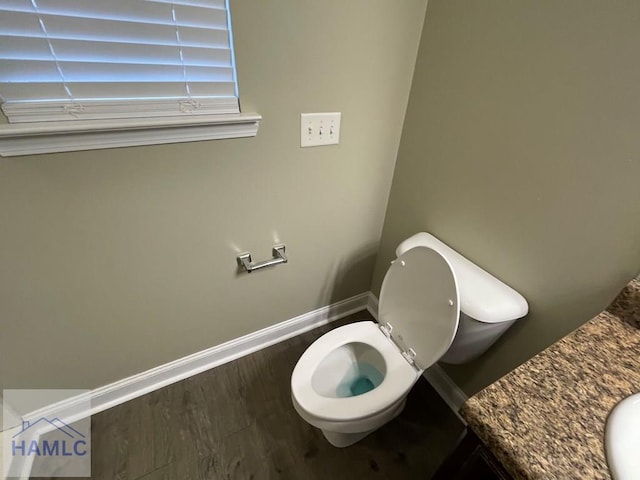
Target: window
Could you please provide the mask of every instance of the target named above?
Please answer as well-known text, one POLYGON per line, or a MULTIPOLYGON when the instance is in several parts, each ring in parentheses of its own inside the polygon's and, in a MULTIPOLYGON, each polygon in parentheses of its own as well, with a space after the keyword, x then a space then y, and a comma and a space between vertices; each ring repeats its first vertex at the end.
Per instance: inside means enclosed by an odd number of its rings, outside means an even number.
POLYGON ((226 0, 0 0, 0 93, 2 109, 10 124, 0 126, 0 154, 4 155, 86 149, 256 135, 259 114, 240 114, 229 11, 226 0), (20 147, 25 141, 33 146, 26 151, 20 147))

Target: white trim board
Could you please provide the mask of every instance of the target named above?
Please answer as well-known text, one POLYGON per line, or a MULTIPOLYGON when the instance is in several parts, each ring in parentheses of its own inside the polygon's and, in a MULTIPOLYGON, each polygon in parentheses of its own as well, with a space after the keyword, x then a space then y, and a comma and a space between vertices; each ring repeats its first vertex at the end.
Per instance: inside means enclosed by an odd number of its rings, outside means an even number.
MULTIPOLYGON (((468 397, 437 363, 424 371, 423 375, 436 391, 443 399, 454 413, 458 414, 461 407, 468 397)), ((370 291, 368 295, 366 308, 378 322, 378 313, 379 299, 370 291)))
POLYGON ((468 397, 458 386, 438 363, 436 363, 422 373, 426 379, 447 404, 452 411, 466 424, 466 423, 458 413, 463 404, 468 400, 468 397))
POLYGON ((89 393, 76 396, 31 412, 23 417, 24 420, 34 420, 42 417, 63 419, 67 424, 105 410, 187 378, 257 351, 364 309, 367 304, 370 293, 366 292, 315 310, 205 350, 193 354, 90 391, 89 393), (88 401, 91 406, 89 410, 85 409, 88 401))
POLYGON ((153 118, 126 118, 120 119, 46 122, 7 124, 0 125, 0 156, 5 157, 25 155, 136 146, 248 137, 256 137, 261 116, 256 113, 236 114, 200 115, 153 118))
POLYGON ((378 313, 379 301, 377 297, 371 292, 368 292, 368 295, 366 308, 369 313, 378 321, 378 313))
POLYGON ((11 471, 19 476, 8 477, 3 474, 10 471, 10 467, 4 465, 4 442, 9 440, 16 434, 20 432, 22 424, 20 415, 4 398, 0 396, 0 409, 2 416, 2 424, 0 430, 0 479, 5 480, 17 479, 22 480, 28 480, 34 457, 28 456, 22 460, 18 459, 14 459, 15 464, 11 463, 11 471))
MULTIPOLYGON (((32 455, 21 457, 15 457, 8 465, 4 465, 4 442, 10 442, 12 437, 21 431, 21 427, 14 427, 1 433, 0 440, 0 445, 2 448, 0 452, 0 479, 5 480, 29 480, 33 464, 35 457, 32 455), (12 476, 5 476, 5 473, 12 473, 12 476)), ((35 431, 29 437, 29 441, 34 440, 38 441, 40 437, 40 432, 35 431)))

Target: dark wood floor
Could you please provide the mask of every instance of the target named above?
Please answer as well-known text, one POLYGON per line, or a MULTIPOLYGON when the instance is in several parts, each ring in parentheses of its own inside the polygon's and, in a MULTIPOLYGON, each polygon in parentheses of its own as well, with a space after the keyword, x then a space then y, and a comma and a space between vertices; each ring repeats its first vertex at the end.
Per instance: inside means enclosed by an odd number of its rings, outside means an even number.
POLYGON ((428 479, 454 447, 464 430, 464 426, 423 378, 410 393, 405 411, 396 419, 355 445, 342 449, 331 446, 318 430, 304 422, 293 409, 290 397, 290 375, 301 353, 320 335, 342 324, 371 318, 367 312, 361 312, 327 326, 315 330, 146 395, 96 415, 92 419, 92 479, 124 480, 285 479, 290 480, 428 479))

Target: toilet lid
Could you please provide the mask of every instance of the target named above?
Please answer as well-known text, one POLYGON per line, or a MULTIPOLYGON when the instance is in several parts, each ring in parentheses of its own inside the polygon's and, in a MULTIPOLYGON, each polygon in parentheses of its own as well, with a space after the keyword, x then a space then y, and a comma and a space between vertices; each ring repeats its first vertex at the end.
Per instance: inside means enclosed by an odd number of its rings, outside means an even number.
POLYGON ((459 294, 454 272, 446 259, 439 253, 429 247, 419 246, 411 249, 401 255, 393 262, 386 275, 381 290, 379 305, 379 321, 381 325, 390 324, 392 328, 391 335, 403 350, 413 349, 415 353, 415 363, 422 369, 426 369, 440 359, 449 348, 457 331, 459 319, 459 294))

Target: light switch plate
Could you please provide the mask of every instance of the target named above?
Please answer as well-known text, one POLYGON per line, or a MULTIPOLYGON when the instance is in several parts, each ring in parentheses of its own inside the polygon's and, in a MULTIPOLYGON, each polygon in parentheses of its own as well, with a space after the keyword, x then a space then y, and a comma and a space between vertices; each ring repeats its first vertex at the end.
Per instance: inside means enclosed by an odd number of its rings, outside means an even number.
POLYGON ((301 113, 301 135, 300 139, 301 147, 322 146, 335 144, 339 144, 341 112, 333 112, 331 113, 301 113))

